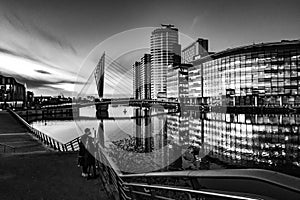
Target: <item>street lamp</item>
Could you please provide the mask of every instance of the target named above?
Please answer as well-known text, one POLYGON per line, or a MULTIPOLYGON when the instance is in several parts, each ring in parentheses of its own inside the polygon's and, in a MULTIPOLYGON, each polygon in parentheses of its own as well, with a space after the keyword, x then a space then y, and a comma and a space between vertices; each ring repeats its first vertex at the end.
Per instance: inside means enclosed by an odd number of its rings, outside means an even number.
POLYGON ((7 97, 7 93, 4 93, 4 109, 6 109, 6 105, 7 97))

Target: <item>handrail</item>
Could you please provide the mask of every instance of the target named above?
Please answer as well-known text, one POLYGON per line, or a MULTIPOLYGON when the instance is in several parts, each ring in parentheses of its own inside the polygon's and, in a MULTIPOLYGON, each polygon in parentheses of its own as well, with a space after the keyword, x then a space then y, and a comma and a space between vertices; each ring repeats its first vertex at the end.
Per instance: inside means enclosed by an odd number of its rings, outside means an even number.
POLYGON ((77 151, 79 148, 80 136, 64 144, 64 151, 77 151))
MULTIPOLYGON (((160 196, 153 194, 153 189, 158 190, 165 190, 172 191, 185 194, 190 194, 201 195, 201 197, 215 197, 225 199, 245 200, 262 200, 262 198, 253 197, 248 194, 244 196, 231 194, 226 193, 218 191, 218 192, 213 191, 195 190, 182 188, 166 186, 146 185, 144 184, 128 183, 123 184, 131 188, 131 192, 137 193, 135 192, 137 191, 133 191, 133 188, 136 187, 144 189, 145 192, 139 192, 138 194, 145 196, 149 196, 150 193, 150 195, 156 197, 154 198, 159 198, 161 195, 160 196), (147 188, 146 190, 143 188, 147 188)), ((171 198, 172 199, 176 200, 174 199, 176 198, 171 198)))
MULTIPOLYGON (((122 178, 131 176, 132 177, 136 175, 122 175, 121 173, 117 173, 114 168, 109 161, 104 149, 100 146, 98 150, 99 156, 98 161, 99 159, 98 165, 102 166, 102 169, 100 171, 101 177, 105 178, 105 184, 110 186, 110 192, 113 197, 117 191, 118 196, 113 199, 120 200, 132 200, 139 199, 143 196, 150 197, 157 199, 168 199, 170 200, 175 199, 165 196, 170 192, 178 192, 184 194, 194 195, 204 197, 212 197, 226 199, 252 200, 264 199, 266 198, 256 198, 260 195, 239 193, 239 194, 226 192, 222 191, 206 191, 202 190, 177 187, 170 186, 164 185, 149 185, 131 182, 128 182, 122 178), (155 192, 152 190, 158 190, 163 191, 163 194, 155 195, 155 192)), ((160 171, 157 175, 161 173, 160 171)))
POLYGON ((156 172, 140 174, 121 174, 116 167, 113 167, 104 148, 101 147, 97 150, 101 157, 97 159, 102 167, 100 172, 105 179, 105 184, 111 183, 109 187, 113 188, 110 193, 119 195, 113 199, 122 200, 129 200, 142 199, 142 197, 158 199, 167 199, 171 200, 179 198, 173 195, 167 196, 172 192, 184 194, 188 194, 190 196, 197 196, 220 199, 277 199, 276 195, 285 196, 289 196, 290 199, 299 199, 300 191, 299 179, 295 177, 290 176, 276 172, 266 170, 254 169, 237 169, 211 170, 189 171, 165 172, 156 172), (189 183, 189 187, 176 185, 170 185, 164 180, 169 180, 171 178, 177 178, 180 180, 185 180, 189 183), (221 187, 201 187, 202 183, 205 179, 210 181, 214 185, 219 183, 221 187), (257 192, 254 186, 262 184, 267 187, 266 191, 261 192, 257 192), (241 181, 245 183, 246 188, 239 185, 241 181), (225 185, 236 185, 228 189, 225 185), (238 187, 238 190, 233 188, 238 187))
POLYGON ((181 104, 178 102, 166 101, 150 100, 146 100, 133 99, 129 100, 121 100, 103 101, 95 102, 81 103, 73 104, 73 106, 85 107, 87 106, 98 105, 115 104, 120 104, 129 103, 127 104, 133 103, 137 103, 141 104, 142 103, 156 104, 173 105, 178 106, 181 104))
POLYGON ((66 149, 64 144, 60 142, 38 130, 29 125, 25 120, 12 110, 10 109, 7 110, 20 121, 28 130, 40 140, 43 144, 47 145, 51 148, 55 150, 61 151, 65 151, 65 149, 66 149))
POLYGON ((269 183, 286 189, 295 191, 300 193, 300 179, 298 178, 277 172, 267 170, 259 169, 226 169, 224 170, 210 170, 188 171, 182 171, 160 172, 153 172, 141 174, 132 174, 120 175, 121 178, 126 179, 130 178, 163 177, 182 177, 191 179, 192 178, 212 178, 223 179, 227 178, 236 179, 250 179, 257 180, 269 183))
POLYGON ((15 151, 15 147, 2 143, 0 143, 0 146, 3 146, 3 152, 6 153, 6 148, 9 148, 13 150, 14 153, 15 151))

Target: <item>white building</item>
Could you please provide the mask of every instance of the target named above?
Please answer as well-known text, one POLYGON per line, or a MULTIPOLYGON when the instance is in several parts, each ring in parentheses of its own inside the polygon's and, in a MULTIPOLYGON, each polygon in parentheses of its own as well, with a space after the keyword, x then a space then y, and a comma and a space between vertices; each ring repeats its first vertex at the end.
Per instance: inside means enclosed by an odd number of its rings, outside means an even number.
POLYGON ((181 46, 178 43, 178 29, 171 25, 162 25, 163 27, 154 30, 151 35, 151 93, 151 98, 156 100, 159 95, 166 96, 167 86, 167 69, 168 65, 178 62, 180 63, 181 46))

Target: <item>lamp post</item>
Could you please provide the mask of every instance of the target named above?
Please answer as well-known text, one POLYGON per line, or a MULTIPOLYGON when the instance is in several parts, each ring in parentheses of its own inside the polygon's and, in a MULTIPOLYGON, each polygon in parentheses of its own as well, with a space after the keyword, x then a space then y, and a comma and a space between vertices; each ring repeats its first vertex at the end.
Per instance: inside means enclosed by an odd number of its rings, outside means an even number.
POLYGON ((7 97, 7 93, 4 93, 4 109, 6 109, 6 105, 7 97))

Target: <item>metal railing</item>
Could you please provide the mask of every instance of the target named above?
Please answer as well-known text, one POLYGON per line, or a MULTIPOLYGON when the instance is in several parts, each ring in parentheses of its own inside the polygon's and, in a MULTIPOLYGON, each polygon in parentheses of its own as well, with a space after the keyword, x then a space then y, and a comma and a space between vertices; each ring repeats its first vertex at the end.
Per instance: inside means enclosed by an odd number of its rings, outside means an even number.
MULTIPOLYGON (((300 179, 295 177, 267 170, 255 169, 225 169, 223 170, 209 170, 187 171, 160 172, 156 172, 141 174, 120 175, 123 181, 130 183, 136 183, 141 185, 139 186, 133 186, 137 189, 145 187, 145 190, 143 196, 148 195, 154 192, 160 194, 157 190, 160 188, 166 192, 168 187, 173 187, 187 189, 189 194, 194 198, 198 198, 200 194, 189 191, 189 190, 205 192, 211 192, 216 193, 215 198, 219 199, 217 192, 224 195, 221 199, 226 199, 230 198, 235 199, 243 198, 264 199, 284 199, 288 196, 291 199, 299 199, 300 195, 300 179), (155 186, 151 192, 147 192, 148 185, 155 186), (228 195, 233 195, 230 197, 226 196, 228 195)), ((209 199, 213 197, 204 195, 205 199, 209 199)), ((170 192, 174 189, 170 188, 170 192)))
MULTIPOLYGON (((110 195, 112 199, 119 200, 129 200, 152 199, 170 200, 181 199, 202 199, 200 200, 209 199, 221 199, 252 200, 273 199, 267 196, 268 190, 266 194, 257 194, 245 191, 231 191, 224 189, 206 189, 199 187, 200 184, 196 178, 200 178, 199 173, 197 177, 197 172, 160 172, 144 174, 136 174, 124 175, 115 167, 111 165, 113 164, 106 155, 106 154, 104 149, 100 147, 98 151, 98 164, 100 167, 100 177, 102 178, 107 191, 110 195), (169 178, 167 179, 177 178, 190 182, 191 187, 187 187, 186 185, 171 185, 164 181, 160 182, 160 178, 169 178), (145 182, 139 182, 138 178, 143 178, 145 182), (158 179, 153 181, 153 177, 159 178, 158 179)), ((232 180, 238 178, 238 174, 234 177, 227 176, 225 170, 223 176, 229 178, 227 185, 232 180)), ((300 192, 299 188, 295 187, 290 189, 295 193, 300 192)), ((222 179, 222 176, 217 175, 211 179, 213 180, 222 179)), ((280 185, 282 190, 283 190, 289 187, 280 185)), ((240 176, 241 179, 248 180, 247 177, 240 176)), ((263 181, 264 183, 266 181, 264 176, 263 181)), ((280 189, 277 193, 283 192, 280 189)))
POLYGON ((22 123, 26 128, 44 144, 55 150, 56 150, 64 152, 73 151, 77 151, 79 148, 79 137, 78 137, 74 139, 69 142, 65 143, 58 141, 44 133, 34 128, 29 124, 21 117, 13 111, 10 109, 7 110, 22 123))
POLYGON ((13 147, 9 145, 2 143, 0 143, 0 147, 3 153, 11 152, 15 152, 15 147, 13 147))
POLYGON ((64 145, 64 150, 67 151, 78 151, 79 149, 79 144, 80 140, 79 138, 81 137, 78 137, 74 139, 62 145, 64 145))
MULTIPOLYGON (((288 196, 291 199, 299 199, 300 193, 299 179, 278 173, 262 170, 250 170, 247 174, 247 170, 209 170, 205 172, 201 171, 160 172, 140 174, 132 174, 126 175, 122 174, 110 159, 106 153, 105 149, 96 143, 97 150, 95 154, 99 168, 100 178, 104 184, 106 190, 112 199, 119 200, 123 200, 158 199, 162 200, 189 199, 201 200, 216 199, 225 199, 246 200, 277 199, 276 196, 281 196, 281 200, 288 196), (206 181, 212 185, 206 187, 202 183, 206 181), (265 188, 259 192, 255 192, 256 188, 265 188), (245 191, 239 191, 243 186, 245 191), (178 179, 172 182, 171 179, 178 179), (235 190, 237 186, 239 190, 235 190), (270 199, 269 195, 272 195, 270 199)), ((32 127, 23 119, 12 111, 10 111, 35 135, 44 143, 57 150, 62 151, 75 151, 79 149, 80 138, 78 137, 65 144, 59 142, 37 130, 32 127)))
POLYGON ((148 199, 159 199, 164 200, 169 199, 167 200, 186 199, 190 200, 197 199, 225 199, 246 200, 261 200, 266 199, 268 198, 259 197, 255 197, 255 195, 245 194, 240 194, 240 195, 218 191, 195 190, 183 188, 167 186, 160 186, 150 185, 131 183, 126 183, 124 184, 130 188, 131 199, 145 199, 145 197, 148 197, 148 199))

